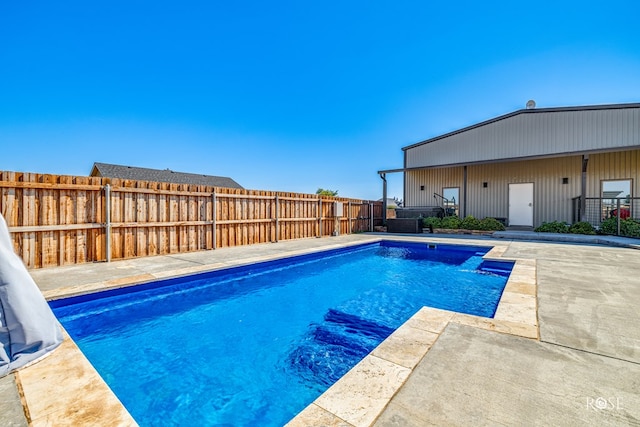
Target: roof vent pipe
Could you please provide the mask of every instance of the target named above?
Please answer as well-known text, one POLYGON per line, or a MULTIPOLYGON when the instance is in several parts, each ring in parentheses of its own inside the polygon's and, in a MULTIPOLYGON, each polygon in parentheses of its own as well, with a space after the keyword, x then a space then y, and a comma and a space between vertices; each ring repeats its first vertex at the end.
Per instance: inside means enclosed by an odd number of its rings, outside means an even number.
POLYGON ((533 100, 528 100, 526 104, 526 109, 534 109, 536 106, 536 102, 533 100))

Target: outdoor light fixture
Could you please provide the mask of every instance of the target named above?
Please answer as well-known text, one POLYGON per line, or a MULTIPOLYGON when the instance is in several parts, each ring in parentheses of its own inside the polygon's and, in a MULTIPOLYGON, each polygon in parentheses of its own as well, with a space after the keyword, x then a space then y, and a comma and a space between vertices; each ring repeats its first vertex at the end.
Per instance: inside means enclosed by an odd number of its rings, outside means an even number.
POLYGON ((562 180, 562 184, 568 184, 569 182, 569 178, 567 177, 563 177, 562 180))
POLYGON ((487 188, 488 186, 488 182, 483 182, 483 188, 487 188))
POLYGON ((424 191, 425 190, 425 186, 423 185, 420 186, 420 191, 424 191))

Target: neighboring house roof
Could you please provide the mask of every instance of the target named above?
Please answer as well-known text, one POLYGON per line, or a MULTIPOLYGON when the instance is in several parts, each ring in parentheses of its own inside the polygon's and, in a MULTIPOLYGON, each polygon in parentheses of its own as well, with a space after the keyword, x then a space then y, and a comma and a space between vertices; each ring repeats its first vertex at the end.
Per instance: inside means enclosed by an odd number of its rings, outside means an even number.
POLYGON ((405 153, 405 168, 381 172, 391 172, 417 168, 457 165, 520 159, 526 159, 581 154, 592 152, 640 148, 640 103, 599 105, 594 106, 523 109, 414 144, 401 148, 405 153))
POLYGON ((208 186, 244 189, 238 183, 229 177, 225 177, 197 174, 172 171, 169 168, 164 170, 100 163, 95 162, 93 166, 90 176, 96 176, 120 179, 161 182, 180 184, 207 185, 208 186))

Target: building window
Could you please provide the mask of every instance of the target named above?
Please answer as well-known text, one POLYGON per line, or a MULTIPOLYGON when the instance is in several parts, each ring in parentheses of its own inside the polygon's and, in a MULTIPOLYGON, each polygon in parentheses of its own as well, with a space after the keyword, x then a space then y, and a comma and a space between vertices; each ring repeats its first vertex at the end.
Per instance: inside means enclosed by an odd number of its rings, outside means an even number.
POLYGON ((602 219, 605 219, 618 216, 618 207, 620 210, 619 214, 622 219, 630 218, 631 214, 631 204, 632 182, 631 178, 624 180, 610 180, 602 181, 601 186, 601 201, 602 219))
POLYGON ((443 188, 443 206, 446 215, 459 215, 459 187, 451 187, 449 188, 443 188))

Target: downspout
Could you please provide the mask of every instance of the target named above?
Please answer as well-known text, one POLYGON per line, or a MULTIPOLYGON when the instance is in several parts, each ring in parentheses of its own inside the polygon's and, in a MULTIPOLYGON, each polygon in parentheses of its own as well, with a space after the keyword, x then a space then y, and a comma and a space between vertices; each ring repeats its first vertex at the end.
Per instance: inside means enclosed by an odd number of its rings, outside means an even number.
POLYGON ((582 156, 582 167, 581 186, 580 209, 580 216, 579 214, 580 221, 586 221, 586 203, 587 181, 587 170, 589 158, 588 154, 582 156))
POLYGON ((382 215, 383 225, 386 225, 387 217, 386 219, 387 211, 387 185, 386 174, 384 173, 379 173, 380 178, 383 180, 383 210, 382 215))

